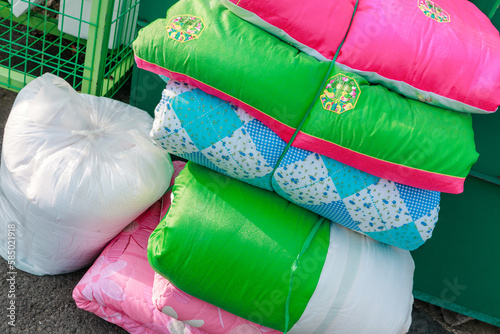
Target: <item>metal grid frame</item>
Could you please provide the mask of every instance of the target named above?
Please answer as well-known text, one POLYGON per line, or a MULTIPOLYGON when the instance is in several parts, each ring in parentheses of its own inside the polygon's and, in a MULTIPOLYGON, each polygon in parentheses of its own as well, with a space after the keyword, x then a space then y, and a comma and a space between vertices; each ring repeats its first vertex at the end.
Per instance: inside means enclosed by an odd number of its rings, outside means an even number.
POLYGON ((130 76, 133 63, 133 53, 130 45, 136 34, 136 23, 140 0, 106 0, 90 0, 90 12, 86 20, 85 16, 84 1, 80 1, 79 17, 68 14, 65 7, 69 0, 62 0, 57 10, 48 5, 48 0, 43 0, 42 4, 38 4, 31 0, 21 0, 31 9, 17 18, 11 11, 11 6, 8 2, 0 0, 0 87, 15 91, 22 89, 27 83, 46 72, 50 72, 61 77, 67 81, 78 91, 99 96, 112 96, 130 76), (76 24, 76 36, 64 32, 65 22, 76 24), (78 37, 86 34, 86 39, 78 37))

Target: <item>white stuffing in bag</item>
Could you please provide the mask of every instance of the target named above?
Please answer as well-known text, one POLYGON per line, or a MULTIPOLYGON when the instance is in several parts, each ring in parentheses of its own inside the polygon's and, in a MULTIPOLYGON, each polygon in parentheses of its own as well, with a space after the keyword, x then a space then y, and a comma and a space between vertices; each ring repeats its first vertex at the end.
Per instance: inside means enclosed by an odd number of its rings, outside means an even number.
POLYGON ((0 255, 11 262, 19 269, 36 275, 68 273, 85 267, 92 263, 106 244, 126 226, 163 195, 169 184, 173 171, 170 156, 153 144, 148 135, 154 121, 146 112, 115 100, 78 93, 64 80, 51 74, 45 74, 30 83, 18 94, 6 124, 1 157, 0 178, 0 255), (15 248, 14 256, 9 256, 11 248, 15 248), (15 246, 9 244, 13 239, 15 246))

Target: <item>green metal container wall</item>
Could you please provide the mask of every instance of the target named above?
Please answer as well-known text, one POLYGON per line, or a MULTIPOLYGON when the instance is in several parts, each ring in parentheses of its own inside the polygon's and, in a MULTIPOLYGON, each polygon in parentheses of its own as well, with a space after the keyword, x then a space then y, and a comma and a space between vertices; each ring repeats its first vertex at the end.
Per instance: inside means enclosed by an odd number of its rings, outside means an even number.
MULTIPOLYGON (((500 327, 500 248, 499 244, 500 228, 500 113, 489 115, 473 115, 473 123, 477 150, 480 155, 466 181, 464 193, 458 195, 442 194, 441 209, 438 222, 432 238, 420 248, 412 253, 416 265, 414 289, 414 297, 495 325, 500 327)), ((500 28, 499 0, 472 0, 491 19, 496 28, 500 28)))
POLYGON ((133 70, 129 103, 133 106, 145 111, 153 117, 154 117, 154 111, 161 98, 162 91, 165 87, 166 83, 157 75, 147 71, 140 69, 134 64, 133 70))
POLYGON ((414 293, 417 298, 495 325, 500 327, 500 249, 499 245, 500 231, 500 186, 477 178, 469 176, 466 181, 464 193, 458 195, 442 194, 440 217, 432 238, 417 250, 412 253, 416 266, 414 281, 414 293))
POLYGON ((500 112, 489 115, 473 115, 473 125, 475 137, 476 148, 480 155, 475 165, 473 166, 470 174, 474 176, 488 180, 493 183, 500 185, 500 112))
MULTIPOLYGON (((147 111, 150 115, 154 117, 154 110, 161 98, 161 93, 165 86, 164 81, 157 75, 147 71, 138 68, 134 65, 132 77, 132 82, 130 96, 130 104, 143 110, 147 111)), ((174 0, 168 0, 159 2, 152 0, 141 0, 141 5, 139 9, 138 29, 139 29, 159 18, 165 17, 168 8, 178 1, 174 0)))

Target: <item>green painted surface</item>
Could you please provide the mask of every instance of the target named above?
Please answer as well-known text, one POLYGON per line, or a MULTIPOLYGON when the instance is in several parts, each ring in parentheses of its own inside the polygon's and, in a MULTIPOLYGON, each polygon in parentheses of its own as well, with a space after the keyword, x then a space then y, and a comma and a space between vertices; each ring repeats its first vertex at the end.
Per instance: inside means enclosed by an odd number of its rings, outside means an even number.
POLYGON ((495 15, 498 10, 498 8, 500 5, 500 0, 469 0, 473 3, 483 12, 490 17, 490 19, 495 15))
MULTIPOLYGON (((154 118, 154 111, 161 98, 161 93, 166 84, 155 74, 138 68, 134 65, 133 70, 130 95, 130 104, 143 110, 148 112, 154 118)), ((178 1, 174 0, 167 0, 159 2, 155 0, 141 0, 138 15, 138 30, 144 27, 156 19, 165 17, 168 8, 178 1)))
MULTIPOLYGON (((464 193, 459 195, 443 194, 439 221, 431 239, 420 248, 412 253, 416 264, 414 290, 417 298, 495 325, 500 327, 500 248, 499 244, 500 230, 500 130, 500 112, 490 115, 473 115, 473 125, 477 150, 480 155, 476 164, 472 167, 471 174, 466 181, 464 193)), ((476 5, 491 18, 495 27, 500 28, 499 0, 472 0, 476 5)))
POLYGON ((418 292, 426 295, 426 301, 452 309, 460 309, 461 312, 491 323, 500 327, 500 248, 499 244, 500 232, 500 186, 474 177, 468 177, 465 184, 465 192, 459 195, 442 194, 440 217, 432 238, 416 251, 412 252, 416 265, 414 289, 418 292))
POLYGON ((130 96, 130 104, 149 113, 154 118, 154 111, 161 98, 162 91, 165 87, 166 83, 157 75, 139 68, 134 63, 132 78, 130 96))
POLYGON ((473 172, 476 171, 482 173, 491 177, 490 181, 500 185, 500 111, 490 115, 473 115, 473 125, 475 136, 476 148, 479 154, 479 158, 476 164, 472 168, 473 172))
POLYGON ((95 36, 94 43, 89 43, 86 57, 85 58, 85 66, 84 75, 91 78, 91 81, 84 80, 82 86, 82 91, 95 95, 101 92, 103 86, 102 77, 102 73, 104 70, 107 52, 112 15, 110 15, 113 9, 114 1, 108 0, 101 0, 100 2, 94 1, 91 8, 91 18, 95 19, 96 25, 92 24, 89 24, 89 36, 95 36))
POLYGON ((143 23, 150 23, 159 18, 164 18, 168 9, 178 1, 176 0, 164 0, 160 1, 154 0, 141 0, 140 4, 138 20, 140 25, 143 21, 143 23))

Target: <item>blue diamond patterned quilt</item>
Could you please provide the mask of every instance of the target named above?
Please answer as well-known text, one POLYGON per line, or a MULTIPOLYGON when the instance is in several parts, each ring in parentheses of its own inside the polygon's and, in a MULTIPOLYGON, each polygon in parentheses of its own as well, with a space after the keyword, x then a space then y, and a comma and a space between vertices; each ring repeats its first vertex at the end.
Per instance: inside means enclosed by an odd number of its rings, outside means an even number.
POLYGON ((438 218, 440 198, 440 192, 419 189, 376 177, 322 155, 290 146, 281 161, 276 165, 287 144, 267 127, 240 108, 191 86, 187 84, 170 80, 162 94, 162 98, 155 111, 155 119, 151 135, 154 142, 172 154, 184 158, 255 186, 275 192, 290 201, 327 218, 339 224, 377 240, 407 250, 414 250, 430 238, 438 218))

